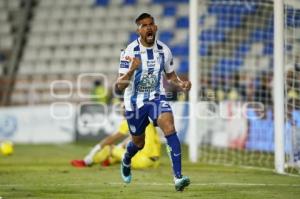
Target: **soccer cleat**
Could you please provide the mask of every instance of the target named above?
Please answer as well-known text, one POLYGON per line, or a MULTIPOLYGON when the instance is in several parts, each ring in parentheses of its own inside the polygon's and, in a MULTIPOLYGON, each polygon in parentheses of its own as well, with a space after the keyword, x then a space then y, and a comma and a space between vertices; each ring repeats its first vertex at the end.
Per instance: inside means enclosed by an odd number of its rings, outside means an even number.
POLYGON ((102 163, 101 161, 101 166, 104 167, 106 167, 110 165, 110 163, 109 159, 104 160, 102 163))
POLYGON ((86 162, 85 164, 84 160, 72 160, 71 163, 72 166, 79 168, 87 167, 86 162))
POLYGON ((183 191, 185 187, 187 187, 190 183, 190 179, 186 176, 181 177, 183 178, 175 178, 175 187, 176 191, 183 191))
POLYGON ((131 181, 131 169, 130 165, 126 165, 122 162, 124 161, 121 161, 121 167, 120 169, 122 178, 125 183, 130 183, 131 181))

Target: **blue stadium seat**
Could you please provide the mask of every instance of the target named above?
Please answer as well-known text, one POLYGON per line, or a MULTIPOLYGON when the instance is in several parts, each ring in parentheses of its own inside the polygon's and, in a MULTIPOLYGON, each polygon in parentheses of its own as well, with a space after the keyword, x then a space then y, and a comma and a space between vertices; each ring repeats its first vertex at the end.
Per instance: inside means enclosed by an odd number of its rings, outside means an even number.
POLYGON ((242 23, 241 17, 238 15, 218 15, 217 19, 217 23, 216 26, 220 28, 232 28, 240 26, 242 23))
POLYGON ((172 4, 173 5, 166 5, 164 8, 163 15, 166 16, 175 16, 176 14, 177 9, 176 5, 172 4))
POLYGON ((204 56, 208 56, 209 54, 209 45, 205 43, 202 43, 200 46, 199 51, 199 55, 204 56))
POLYGON ((289 7, 291 8, 288 8, 286 12, 287 12, 286 22, 287 26, 292 27, 300 27, 300 9, 296 9, 289 7))
POLYGON ((272 33, 266 31, 266 30, 259 28, 256 29, 252 32, 250 36, 251 40, 255 42, 258 41, 265 41, 271 38, 272 37, 272 33))
POLYGON ((251 14, 255 12, 258 6, 255 4, 241 4, 237 2, 237 4, 236 5, 220 4, 218 5, 214 4, 210 4, 212 5, 208 7, 208 12, 211 14, 217 14, 215 15, 224 14, 231 14, 233 13, 237 15, 242 15, 251 14))
POLYGON ((274 23, 273 16, 271 16, 268 21, 267 26, 266 24, 267 27, 266 28, 267 32, 273 32, 274 30, 274 23))
POLYGON ((163 31, 159 33, 159 39, 164 42, 164 43, 169 44, 169 42, 173 39, 174 35, 174 33, 170 31, 163 31))
POLYGON ((267 42, 269 43, 264 43, 264 47, 263 52, 264 55, 272 55, 273 53, 273 43, 271 42, 267 42))
POLYGON ((129 35, 129 43, 135 40, 139 37, 137 33, 135 32, 131 32, 129 35))
POLYGON ((109 2, 109 0, 95 0, 95 5, 100 6, 108 6, 109 2))
POLYGON ((179 74, 188 74, 189 68, 189 63, 188 59, 182 59, 180 62, 179 68, 178 68, 176 72, 179 74))
POLYGON ((238 58, 223 58, 219 60, 219 61, 216 65, 214 69, 217 71, 227 75, 229 75, 237 71, 242 64, 243 64, 243 60, 238 58))
POLYGON ((177 17, 176 26, 178 28, 188 28, 189 26, 189 18, 187 17, 179 17, 178 19, 177 17))
POLYGON ((190 1, 188 0, 152 0, 152 3, 157 4, 167 4, 182 3, 187 3, 190 1))
POLYGON ((221 42, 225 40, 225 35, 224 31, 220 30, 212 29, 208 30, 206 30, 202 31, 201 35, 200 36, 200 40, 204 42, 221 42))
POLYGON ((236 48, 235 55, 238 56, 244 56, 249 52, 251 48, 251 44, 248 42, 244 41, 240 43, 236 48))
POLYGON ((189 49, 188 45, 174 45, 176 46, 172 46, 171 49, 173 56, 188 56, 189 50, 189 49))
POLYGON ((169 0, 153 0, 152 3, 157 4, 170 3, 173 1, 169 0))
POLYGON ((132 5, 136 4, 136 0, 123 0, 123 4, 126 5, 132 5))
POLYGON ((211 14, 226 14, 230 13, 230 8, 232 7, 228 6, 219 4, 221 5, 217 5, 213 4, 214 5, 209 6, 208 11, 211 14))

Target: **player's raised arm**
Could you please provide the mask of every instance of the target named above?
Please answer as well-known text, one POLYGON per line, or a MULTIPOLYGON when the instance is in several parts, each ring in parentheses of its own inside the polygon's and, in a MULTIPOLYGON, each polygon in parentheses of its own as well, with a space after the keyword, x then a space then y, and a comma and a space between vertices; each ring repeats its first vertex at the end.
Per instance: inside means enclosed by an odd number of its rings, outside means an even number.
POLYGON ((184 91, 189 91, 191 87, 191 82, 189 81, 184 81, 180 79, 174 71, 170 73, 166 73, 166 77, 169 82, 176 86, 180 88, 184 91))
POLYGON ((164 67, 165 75, 168 81, 169 82, 174 85, 180 88, 184 91, 189 91, 191 87, 191 82, 189 81, 184 81, 179 78, 175 72, 174 67, 173 56, 171 50, 167 47, 165 47, 165 51, 166 61, 164 67))
POLYGON ((129 85, 129 82, 131 78, 134 73, 135 70, 138 69, 141 64, 141 60, 140 60, 137 58, 131 57, 126 55, 125 60, 121 60, 119 73, 119 77, 118 77, 116 85, 117 85, 118 89, 123 90, 129 85))

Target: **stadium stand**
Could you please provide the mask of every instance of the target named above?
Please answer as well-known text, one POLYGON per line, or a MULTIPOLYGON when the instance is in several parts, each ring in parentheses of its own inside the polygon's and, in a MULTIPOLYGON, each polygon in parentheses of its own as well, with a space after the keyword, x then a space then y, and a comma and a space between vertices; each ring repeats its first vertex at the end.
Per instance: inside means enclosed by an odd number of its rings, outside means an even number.
POLYGON ((3 62, 7 60, 6 54, 5 51, 10 51, 8 50, 12 49, 13 43, 13 35, 14 31, 13 28, 15 28, 13 22, 13 18, 16 13, 15 13, 18 9, 20 5, 20 4, 19 0, 14 0, 10 1, 0 1, 0 11, 1 9, 0 16, 0 27, 1 25, 0 34, 0 52, 1 54, 0 61, 3 65, 3 62))
MULTIPOLYGON (((28 89, 37 94, 33 103, 48 103, 55 100, 49 96, 50 82, 55 79, 66 79, 72 82, 75 94, 68 101, 79 102, 80 98, 76 95, 78 75, 84 72, 102 73, 108 76, 110 86, 116 78, 120 51, 127 43, 137 38, 133 21, 138 14, 143 11, 152 13, 157 19, 159 27, 159 38, 171 47, 174 57, 174 61, 179 73, 187 74, 188 70, 188 0, 182 0, 88 0, 84 1, 78 0, 36 0, 36 5, 33 9, 33 16, 30 22, 30 27, 26 36, 27 40, 19 64, 18 78, 20 83, 16 84, 12 99, 12 104, 28 104, 28 89)), ((252 71, 254 64, 262 73, 272 66, 273 40, 273 29, 272 10, 260 8, 259 4, 254 3, 247 5, 242 3, 233 5, 220 4, 216 6, 213 0, 201 5, 199 14, 200 30, 199 36, 200 42, 199 55, 202 69, 201 78, 211 77, 207 82, 211 83, 211 89, 228 94, 231 83, 227 81, 226 77, 234 78, 241 71, 252 71), (261 23, 252 23, 260 16, 265 20, 261 23)), ((259 87, 260 80, 254 78, 254 85, 259 87)), ((88 92, 93 84, 85 88, 82 92, 88 92)), ((239 95, 245 95, 238 91, 240 85, 235 85, 239 95)), ((271 99, 267 99, 267 103, 271 104, 271 99)), ((246 99, 246 95, 240 98, 246 99)))
POLYGON ((9 63, 11 59, 15 45, 18 31, 20 26, 19 22, 22 15, 23 14, 22 9, 22 1, 18 0, 3 0, 1 1, 0 2, 0 33, 0 82, 1 80, 0 89, 0 98, 1 100, 3 98, 4 94, 5 86, 4 86, 7 81, 6 77, 8 73, 9 69, 9 63))
MULTIPOLYGON (((22 79, 29 79, 27 88, 34 89, 37 97, 33 103, 48 103, 55 99, 48 98, 42 96, 49 94, 49 83, 54 79, 66 79, 72 81, 76 92, 76 78, 80 73, 87 72, 102 73, 108 75, 111 85, 116 76, 120 51, 124 48, 128 42, 138 37, 134 32, 135 28, 133 22, 135 18, 141 10, 151 13, 158 18, 160 30, 160 36, 162 40, 169 44, 173 44, 172 50, 176 53, 184 52, 183 55, 186 61, 187 53, 187 40, 188 14, 187 10, 188 6, 187 1, 176 1, 176 4, 168 4, 164 1, 129 1, 125 0, 105 1, 101 0, 97 1, 91 0, 86 1, 74 0, 69 1, 59 0, 50 1, 46 0, 39 0, 33 12, 34 14, 30 24, 30 29, 27 35, 27 41, 24 51, 23 56, 20 61, 19 76, 22 79), (39 85, 38 88, 32 88, 32 85, 39 85), (181 43, 184 36, 184 44, 181 43)), ((19 87, 24 91, 24 81, 17 85, 13 95, 17 95, 19 87)), ((23 104, 29 101, 27 99, 22 103, 19 97, 12 97, 18 101, 12 101, 12 104, 23 104)), ((76 102, 81 100, 75 94, 70 101, 76 102)), ((83 92, 88 92, 89 87, 83 92)), ((180 63, 179 59, 176 63, 180 63)))

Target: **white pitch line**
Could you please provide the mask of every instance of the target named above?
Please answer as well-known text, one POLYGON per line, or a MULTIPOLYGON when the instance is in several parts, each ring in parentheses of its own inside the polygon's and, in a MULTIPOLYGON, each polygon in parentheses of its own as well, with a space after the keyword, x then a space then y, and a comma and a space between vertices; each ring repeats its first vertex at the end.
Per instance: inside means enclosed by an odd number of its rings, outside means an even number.
MULTIPOLYGON (((255 183, 191 183, 190 187, 191 186, 285 186, 300 187, 300 184, 273 184, 255 183)), ((143 186, 174 186, 174 184, 170 183, 134 183, 134 185, 143 186)), ((110 183, 107 184, 111 185, 124 185, 124 183, 114 182, 110 183)))
MULTIPOLYGON (((276 187, 300 187, 300 184, 277 184, 257 183, 235 183, 225 182, 223 183, 191 183, 190 187, 191 186, 216 186, 221 187, 225 186, 246 187, 254 186, 263 187, 271 186, 276 187)), ((125 185, 124 183, 120 182, 112 182, 110 183, 81 183, 61 184, 40 184, 37 186, 50 186, 54 187, 73 186, 90 186, 90 185, 94 186, 105 185, 109 185, 116 186, 125 185)), ((132 183, 133 185, 142 186, 174 186, 174 184, 172 183, 158 183, 155 182, 151 183, 132 183)), ((31 186, 33 185, 27 184, 0 184, 0 187, 22 187, 31 186)))

